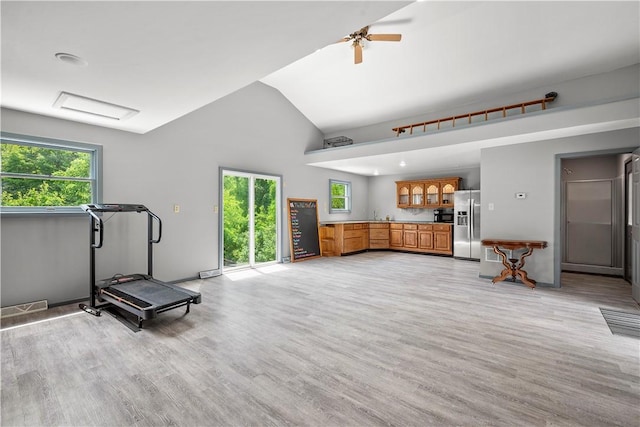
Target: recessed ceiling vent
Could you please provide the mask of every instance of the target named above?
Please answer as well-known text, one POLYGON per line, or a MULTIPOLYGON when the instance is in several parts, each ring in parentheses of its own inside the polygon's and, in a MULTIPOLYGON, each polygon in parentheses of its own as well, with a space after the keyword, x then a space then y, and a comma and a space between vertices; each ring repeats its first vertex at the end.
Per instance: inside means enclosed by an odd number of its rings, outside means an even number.
POLYGON ((125 120, 140 112, 131 108, 77 95, 65 92, 61 92, 59 96, 53 105, 55 108, 88 114, 99 117, 106 118, 113 120, 125 120))

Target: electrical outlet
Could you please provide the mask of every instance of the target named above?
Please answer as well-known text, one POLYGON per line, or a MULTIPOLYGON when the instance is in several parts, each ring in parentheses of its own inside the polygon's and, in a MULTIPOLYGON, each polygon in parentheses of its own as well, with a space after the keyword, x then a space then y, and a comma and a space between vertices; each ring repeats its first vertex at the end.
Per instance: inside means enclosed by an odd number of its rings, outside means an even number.
POLYGON ((174 204, 173 209, 174 213, 179 213, 180 211, 180 205, 176 204, 174 204))
POLYGON ((218 213, 219 210, 217 205, 216 204, 213 208, 213 213, 218 213))
POLYGON ((518 192, 520 193, 516 193, 515 196, 518 199, 525 199, 526 197, 526 193, 522 192, 518 192))

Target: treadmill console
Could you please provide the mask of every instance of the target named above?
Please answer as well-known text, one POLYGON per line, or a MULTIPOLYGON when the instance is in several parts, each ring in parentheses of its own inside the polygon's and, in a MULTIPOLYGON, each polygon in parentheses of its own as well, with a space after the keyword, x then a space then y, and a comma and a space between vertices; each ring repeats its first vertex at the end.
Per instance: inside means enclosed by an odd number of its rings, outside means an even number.
POLYGON ((141 212, 148 211, 147 207, 143 205, 139 204, 84 204, 80 207, 86 212, 92 211, 93 212, 141 212))

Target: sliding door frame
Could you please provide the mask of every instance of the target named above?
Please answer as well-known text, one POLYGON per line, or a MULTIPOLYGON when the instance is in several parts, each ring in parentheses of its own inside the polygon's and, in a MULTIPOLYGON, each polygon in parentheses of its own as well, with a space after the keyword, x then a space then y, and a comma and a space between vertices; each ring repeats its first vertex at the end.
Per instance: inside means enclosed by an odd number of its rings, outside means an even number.
MULTIPOLYGON (((249 178, 272 179, 276 181, 276 254, 274 262, 280 262, 282 258, 282 226, 283 222, 282 195, 283 177, 279 175, 231 168, 219 166, 219 176, 218 227, 218 263, 221 273, 224 273, 225 266, 224 265, 224 178, 225 174, 240 176, 245 176, 249 178)), ((254 216, 254 192, 250 190, 249 194, 250 200, 249 215, 254 216)), ((255 231, 253 228, 253 221, 250 221, 250 228, 249 232, 250 245, 254 239, 255 231)), ((255 263, 254 254, 250 252, 249 268, 255 263)))

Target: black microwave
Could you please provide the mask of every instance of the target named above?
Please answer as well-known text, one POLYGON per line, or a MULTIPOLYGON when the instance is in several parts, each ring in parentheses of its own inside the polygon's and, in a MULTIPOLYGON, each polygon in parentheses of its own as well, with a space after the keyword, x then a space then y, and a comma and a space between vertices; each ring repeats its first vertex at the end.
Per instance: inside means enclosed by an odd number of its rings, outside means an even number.
POLYGON ((454 213, 452 212, 445 212, 437 210, 434 210, 434 222, 453 223, 454 221, 454 213))

